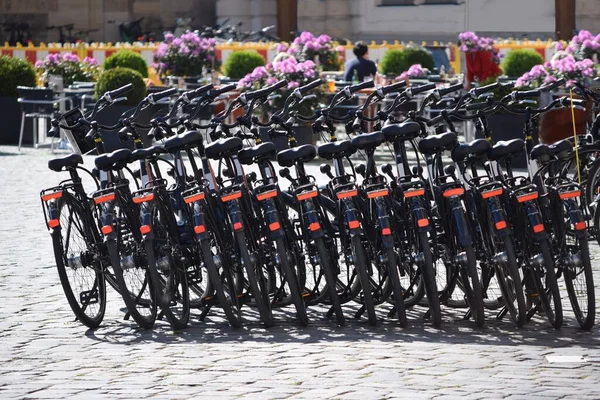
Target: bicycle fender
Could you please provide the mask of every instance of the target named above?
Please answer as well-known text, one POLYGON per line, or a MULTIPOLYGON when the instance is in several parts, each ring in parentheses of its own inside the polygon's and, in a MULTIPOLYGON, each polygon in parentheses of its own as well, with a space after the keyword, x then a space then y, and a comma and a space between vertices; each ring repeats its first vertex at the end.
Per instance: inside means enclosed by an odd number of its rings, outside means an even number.
POLYGON ((284 231, 282 226, 280 222, 279 214, 273 199, 267 199, 262 201, 265 220, 268 230, 269 238, 275 239, 284 236, 284 231))
POLYGON ((209 238, 208 231, 207 233, 205 222, 203 207, 202 203, 199 201, 193 203, 193 216, 192 216, 194 232, 198 241, 209 238))
POLYGON ((418 232, 430 232, 432 229, 429 217, 428 218, 427 210, 421 206, 418 200, 414 199, 411 202, 411 207, 414 218, 418 228, 418 232))
POLYGON ((536 203, 527 202, 526 209, 528 221, 531 228, 533 232, 533 236, 535 241, 539 242, 548 238, 543 221, 537 207, 536 203))
POLYGON ((569 217, 572 224, 575 230, 575 236, 579 239, 588 237, 587 227, 585 222, 581 211, 577 205, 572 199, 567 199, 569 200, 565 200, 569 211, 569 217))
POLYGON ((452 205, 451 215, 455 223, 455 227, 457 231, 459 243, 462 247, 464 247, 472 245, 472 240, 471 235, 468 229, 468 225, 466 219, 464 211, 461 205, 456 203, 452 205))
POLYGON ((506 220, 503 209, 499 205, 496 199, 491 198, 488 202, 489 208, 494 226, 494 227, 499 237, 505 237, 511 234, 510 228, 506 220))
POLYGON ((301 202, 308 225, 308 228, 310 232, 310 237, 314 239, 315 238, 322 237, 325 235, 324 230, 320 223, 318 214, 313 203, 312 199, 308 199, 301 202))
POLYGON ((378 217, 379 224, 381 229, 381 237, 384 248, 388 249, 393 247, 394 243, 393 235, 392 234, 389 214, 385 206, 385 204, 382 198, 377 198, 376 201, 378 217))

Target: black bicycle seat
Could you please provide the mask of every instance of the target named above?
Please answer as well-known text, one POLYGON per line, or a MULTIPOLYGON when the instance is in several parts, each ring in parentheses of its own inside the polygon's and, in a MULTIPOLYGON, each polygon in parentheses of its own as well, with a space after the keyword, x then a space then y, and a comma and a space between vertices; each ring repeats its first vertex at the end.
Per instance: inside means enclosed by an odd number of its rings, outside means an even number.
POLYGON ((81 155, 77 153, 72 153, 70 155, 58 158, 53 159, 48 162, 48 168, 53 171, 60 172, 64 168, 75 168, 79 164, 83 164, 83 160, 81 155))
POLYGON ((356 152, 356 148, 350 140, 345 140, 343 141, 331 142, 323 144, 318 147, 318 151, 319 157, 325 159, 330 160, 334 158, 346 157, 356 152))
POLYGON ((439 151, 450 150, 456 146, 457 141, 457 137, 455 133, 451 132, 448 132, 437 135, 433 135, 428 137, 421 140, 418 145, 419 151, 425 154, 433 154, 439 152, 439 151))
POLYGON ((384 142, 385 138, 384 134, 380 131, 365 134, 361 134, 357 136, 352 139, 352 144, 357 148, 362 150, 366 150, 375 148, 384 142))
POLYGON ((392 124, 385 126, 382 130, 386 140, 390 142, 399 141, 406 141, 414 139, 419 136, 420 130, 420 126, 417 122, 408 121, 400 124, 392 124))
POLYGON ((130 160, 135 161, 149 158, 157 155, 166 153, 166 149, 161 145, 155 145, 148 148, 138 149, 134 150, 131 155, 130 160))
POLYGON ((241 139, 237 137, 231 137, 227 138, 222 138, 206 146, 205 150, 207 158, 215 159, 219 159, 237 154, 243 147, 243 143, 241 139))
POLYGON ((120 169, 129 162, 132 154, 131 150, 127 149, 120 149, 111 153, 102 155, 95 159, 95 164, 98 169, 106 171, 113 169, 120 169))
POLYGON ((524 141, 521 139, 513 139, 506 141, 499 141, 488 151, 488 155, 489 159, 495 161, 515 156, 521 154, 524 150, 524 141))
POLYGON ((274 157, 277 153, 276 145, 272 142, 266 142, 255 146, 241 150, 238 154, 238 158, 240 163, 248 165, 256 162, 263 159, 274 157))
POLYGON ((173 153, 181 150, 188 147, 195 146, 202 142, 203 138, 200 132, 195 130, 191 130, 179 135, 174 136, 166 140, 164 144, 164 147, 168 152, 173 153))
POLYGON ((491 146, 490 142, 485 139, 476 139, 468 143, 464 144, 460 144, 453 149, 451 153, 451 157, 455 162, 462 161, 470 155, 480 158, 487 157, 487 153, 491 146))
POLYGON ((277 154, 277 159, 278 163, 282 166, 288 167, 294 165, 295 162, 306 162, 311 160, 315 158, 317 153, 315 146, 310 144, 306 144, 301 146, 288 149, 282 151, 277 154))

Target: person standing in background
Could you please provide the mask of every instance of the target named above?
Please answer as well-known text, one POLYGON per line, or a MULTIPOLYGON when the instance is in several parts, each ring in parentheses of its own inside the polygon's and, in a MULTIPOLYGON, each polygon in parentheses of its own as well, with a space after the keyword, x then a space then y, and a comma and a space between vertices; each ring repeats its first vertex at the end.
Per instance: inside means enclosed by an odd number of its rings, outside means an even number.
POLYGON ((357 58, 349 60, 345 63, 344 80, 350 82, 357 80, 362 83, 366 78, 375 79, 377 72, 377 67, 375 63, 369 59, 368 47, 364 42, 360 41, 354 45, 353 52, 357 58))

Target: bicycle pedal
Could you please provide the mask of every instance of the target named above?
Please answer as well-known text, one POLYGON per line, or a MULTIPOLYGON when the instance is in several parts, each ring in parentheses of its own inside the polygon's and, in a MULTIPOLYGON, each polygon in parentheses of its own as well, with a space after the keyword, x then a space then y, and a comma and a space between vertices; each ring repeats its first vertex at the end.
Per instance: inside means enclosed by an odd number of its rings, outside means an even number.
POLYGON ((463 317, 463 320, 468 320, 470 319, 472 314, 470 308, 465 314, 463 317))
POLYGON ((209 304, 203 309, 198 319, 203 322, 205 318, 208 314, 212 306, 212 304, 209 304))

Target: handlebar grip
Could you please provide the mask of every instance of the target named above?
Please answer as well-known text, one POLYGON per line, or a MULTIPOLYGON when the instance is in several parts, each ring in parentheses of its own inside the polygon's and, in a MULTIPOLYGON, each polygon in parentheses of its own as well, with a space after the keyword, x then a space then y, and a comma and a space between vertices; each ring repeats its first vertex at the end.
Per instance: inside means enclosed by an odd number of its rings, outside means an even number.
POLYGON ((452 93, 463 89, 463 85, 462 83, 458 83, 451 86, 444 88, 438 89, 438 93, 440 97, 442 97, 450 93, 452 93))
POLYGON ((166 97, 168 97, 176 93, 177 93, 177 88, 170 88, 163 91, 149 95, 148 97, 151 102, 156 102, 166 97))
POLYGON ((444 83, 448 81, 439 75, 430 75, 426 77, 429 82, 440 83, 444 83))
POLYGON ((538 89, 543 92, 548 92, 556 89, 562 86, 567 82, 564 78, 561 78, 556 81, 546 85, 542 86, 538 89))
POLYGON ((539 97, 541 93, 541 91, 537 89, 533 90, 523 91, 518 91, 514 92, 511 94, 514 100, 520 100, 535 97, 539 97))
MULTIPOLYGON (((235 84, 230 84, 228 85, 222 86, 218 88, 213 90, 212 93, 215 96, 213 97, 217 97, 224 93, 231 91, 237 88, 237 85, 235 84)), ((200 90, 202 88, 200 88, 196 90, 200 90)))
POLYGON ((387 86, 385 86, 380 88, 381 92, 385 95, 392 92, 397 91, 406 87, 407 83, 406 80, 402 80, 398 82, 387 86))
POLYGON ((272 85, 255 91, 253 91, 244 93, 243 95, 247 101, 251 101, 256 98, 265 97, 271 93, 287 85, 287 80, 282 80, 272 85))
POLYGON ((350 86, 348 89, 351 94, 352 94, 363 89, 372 88, 376 85, 375 84, 374 81, 370 80, 372 81, 365 81, 361 83, 354 85, 350 86))
POLYGON ((443 121, 443 117, 440 113, 439 115, 429 120, 426 124, 429 127, 431 127, 438 124, 443 121))
POLYGON ((299 92, 303 95, 307 92, 318 87, 324 83, 325 82, 321 79, 318 79, 314 81, 307 84, 303 86, 298 88, 299 92))
POLYGON ((434 83, 428 83, 430 84, 425 84, 417 87, 411 88, 413 96, 414 95, 415 95, 428 91, 436 89, 436 84, 434 83))
POLYGON ((193 96, 196 97, 200 96, 204 94, 209 91, 214 89, 214 85, 212 84, 208 84, 198 88, 193 91, 193 96))
POLYGON ((106 92, 104 95, 108 99, 114 99, 119 97, 133 90, 133 84, 129 83, 129 84, 123 86, 115 90, 106 92))
POLYGON ((475 111, 485 109, 490 107, 490 105, 486 102, 481 102, 477 103, 473 103, 469 104, 464 108, 468 111, 475 111))
POLYGON ((474 96, 478 96, 486 92, 495 90, 496 89, 500 87, 500 82, 496 82, 491 84, 472 89, 472 91, 471 91, 474 96))

